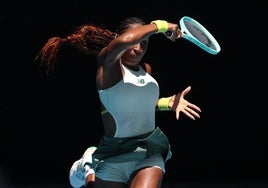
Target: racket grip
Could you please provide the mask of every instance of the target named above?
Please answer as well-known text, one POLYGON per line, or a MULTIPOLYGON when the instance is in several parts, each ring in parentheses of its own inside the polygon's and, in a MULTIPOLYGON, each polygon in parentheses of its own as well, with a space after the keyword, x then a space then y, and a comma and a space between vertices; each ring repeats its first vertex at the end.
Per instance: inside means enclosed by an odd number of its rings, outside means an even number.
POLYGON ((167 31, 166 34, 169 38, 170 37, 172 36, 172 32, 171 31, 167 31))

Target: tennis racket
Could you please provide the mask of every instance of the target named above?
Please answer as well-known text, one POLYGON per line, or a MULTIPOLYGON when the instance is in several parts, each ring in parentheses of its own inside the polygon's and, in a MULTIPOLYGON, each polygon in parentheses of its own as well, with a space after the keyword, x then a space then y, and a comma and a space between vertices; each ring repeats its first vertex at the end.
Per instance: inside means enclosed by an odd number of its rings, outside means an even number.
MULTIPOLYGON (((182 34, 182 38, 186 39, 199 47, 205 51, 211 54, 215 55, 219 53, 221 49, 221 48, 217 41, 207 29, 202 25, 198 22, 192 18, 187 16, 185 16, 181 18, 179 23, 182 34)), ((171 31, 167 31, 166 34, 169 38, 172 34, 172 32, 171 31)))

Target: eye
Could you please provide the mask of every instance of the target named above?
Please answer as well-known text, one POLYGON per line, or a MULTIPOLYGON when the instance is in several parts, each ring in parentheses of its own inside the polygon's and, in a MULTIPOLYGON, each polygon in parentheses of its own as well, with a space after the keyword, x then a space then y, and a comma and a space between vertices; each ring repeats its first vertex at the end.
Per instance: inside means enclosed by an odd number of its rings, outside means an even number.
POLYGON ((148 46, 148 40, 144 40, 140 42, 141 47, 144 48, 148 46))

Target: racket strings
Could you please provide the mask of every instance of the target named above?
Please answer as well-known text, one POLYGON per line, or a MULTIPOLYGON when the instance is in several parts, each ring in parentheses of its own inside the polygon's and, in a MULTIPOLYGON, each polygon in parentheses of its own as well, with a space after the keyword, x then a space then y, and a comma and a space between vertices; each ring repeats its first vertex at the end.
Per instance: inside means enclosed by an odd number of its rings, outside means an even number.
POLYGON ((206 33, 206 31, 203 31, 202 28, 199 27, 192 22, 184 22, 185 25, 187 29, 191 34, 194 37, 202 43, 206 45, 208 47, 214 50, 216 50, 217 49, 213 42, 210 38, 206 33))

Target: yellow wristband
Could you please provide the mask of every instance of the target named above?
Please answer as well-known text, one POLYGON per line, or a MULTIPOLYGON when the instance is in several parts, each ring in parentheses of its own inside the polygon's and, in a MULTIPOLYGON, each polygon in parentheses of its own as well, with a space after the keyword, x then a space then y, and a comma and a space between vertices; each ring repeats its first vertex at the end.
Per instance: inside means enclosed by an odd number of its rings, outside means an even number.
POLYGON ((168 105, 169 102, 171 97, 168 97, 164 98, 160 98, 158 101, 157 106, 160 111, 164 111, 171 110, 168 105))
POLYGON ((151 24, 155 24, 157 27, 158 31, 156 32, 160 33, 164 33, 168 31, 168 22, 164 20, 154 20, 156 21, 152 21, 151 24))

